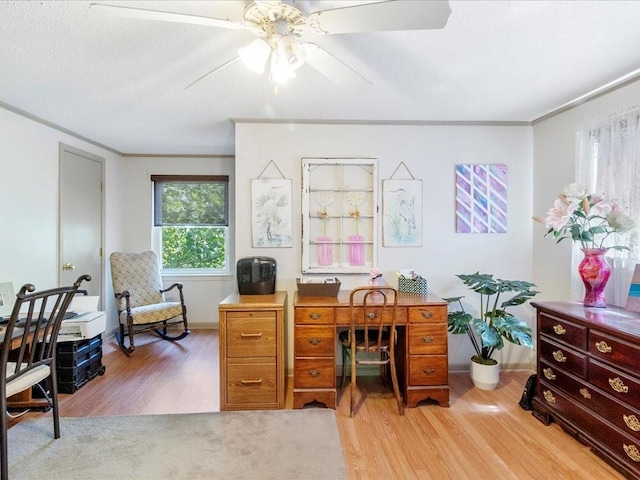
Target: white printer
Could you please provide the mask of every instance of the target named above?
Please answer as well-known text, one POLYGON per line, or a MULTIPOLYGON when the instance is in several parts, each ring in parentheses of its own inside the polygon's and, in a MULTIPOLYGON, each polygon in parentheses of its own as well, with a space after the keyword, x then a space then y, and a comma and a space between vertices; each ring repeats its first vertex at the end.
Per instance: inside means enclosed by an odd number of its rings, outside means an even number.
POLYGON ((67 312, 71 316, 62 322, 58 338, 58 342, 82 340, 83 339, 90 339, 104 332, 106 328, 106 312, 97 310, 99 296, 86 296, 76 295, 73 300, 67 312))

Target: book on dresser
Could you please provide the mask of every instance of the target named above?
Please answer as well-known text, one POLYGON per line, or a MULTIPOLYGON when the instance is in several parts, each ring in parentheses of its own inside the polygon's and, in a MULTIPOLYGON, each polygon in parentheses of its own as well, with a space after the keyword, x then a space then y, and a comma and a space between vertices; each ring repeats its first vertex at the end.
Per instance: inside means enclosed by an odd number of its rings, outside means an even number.
POLYGON ((547 425, 553 421, 557 423, 567 432, 586 445, 629 478, 640 478, 640 314, 615 307, 600 308, 584 306, 577 302, 531 302, 537 313, 537 379, 536 392, 533 402, 533 415, 547 425))

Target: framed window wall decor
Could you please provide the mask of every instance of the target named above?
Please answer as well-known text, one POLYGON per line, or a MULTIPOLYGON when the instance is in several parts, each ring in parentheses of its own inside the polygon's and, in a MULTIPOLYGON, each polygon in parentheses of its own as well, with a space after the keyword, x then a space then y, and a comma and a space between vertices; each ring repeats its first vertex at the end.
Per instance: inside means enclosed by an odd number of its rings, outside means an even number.
POLYGON ((302 273, 369 273, 377 264, 377 244, 378 233, 377 166, 377 159, 302 158, 302 273))

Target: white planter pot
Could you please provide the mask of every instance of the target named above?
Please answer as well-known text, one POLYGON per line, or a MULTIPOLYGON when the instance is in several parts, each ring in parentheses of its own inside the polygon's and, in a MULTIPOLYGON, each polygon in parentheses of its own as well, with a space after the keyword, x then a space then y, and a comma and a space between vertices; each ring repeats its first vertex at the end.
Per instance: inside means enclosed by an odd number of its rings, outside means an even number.
POLYGON ((499 382, 499 378, 500 368, 499 364, 493 365, 487 365, 481 364, 471 361, 470 364, 470 374, 475 387, 485 390, 491 390, 495 389, 499 382))

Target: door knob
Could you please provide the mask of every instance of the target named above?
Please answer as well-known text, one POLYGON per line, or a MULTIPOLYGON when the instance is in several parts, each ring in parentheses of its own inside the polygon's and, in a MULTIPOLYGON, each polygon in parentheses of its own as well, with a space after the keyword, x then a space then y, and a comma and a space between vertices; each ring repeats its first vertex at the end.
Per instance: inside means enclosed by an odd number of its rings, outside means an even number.
POLYGON ((65 263, 62 268, 64 269, 62 270, 73 270, 75 269, 75 265, 72 263, 65 263))

